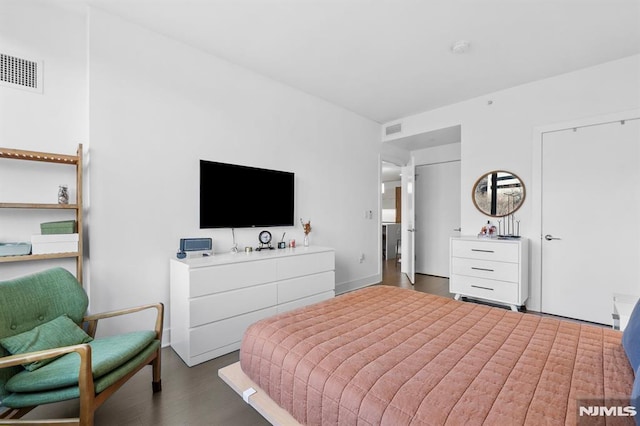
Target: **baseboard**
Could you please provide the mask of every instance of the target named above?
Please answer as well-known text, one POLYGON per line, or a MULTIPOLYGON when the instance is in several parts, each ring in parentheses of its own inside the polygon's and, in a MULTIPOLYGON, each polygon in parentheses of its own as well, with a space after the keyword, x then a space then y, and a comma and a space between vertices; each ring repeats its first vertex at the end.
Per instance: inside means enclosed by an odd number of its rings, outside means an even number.
POLYGON ((345 283, 337 284, 335 289, 336 295, 345 293, 376 284, 379 284, 382 280, 382 274, 377 274, 375 275, 358 280, 345 283))

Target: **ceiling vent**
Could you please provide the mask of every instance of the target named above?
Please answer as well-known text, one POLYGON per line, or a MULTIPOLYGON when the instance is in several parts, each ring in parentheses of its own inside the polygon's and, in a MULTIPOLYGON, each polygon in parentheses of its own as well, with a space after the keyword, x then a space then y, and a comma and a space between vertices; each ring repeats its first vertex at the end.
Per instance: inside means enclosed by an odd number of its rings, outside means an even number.
POLYGON ((31 60, 11 55, 0 53, 0 86, 16 88, 35 92, 42 93, 42 61, 31 60))
POLYGON ((387 136, 393 134, 401 132, 402 128, 402 123, 397 123, 399 124, 396 124, 386 127, 385 132, 387 136))

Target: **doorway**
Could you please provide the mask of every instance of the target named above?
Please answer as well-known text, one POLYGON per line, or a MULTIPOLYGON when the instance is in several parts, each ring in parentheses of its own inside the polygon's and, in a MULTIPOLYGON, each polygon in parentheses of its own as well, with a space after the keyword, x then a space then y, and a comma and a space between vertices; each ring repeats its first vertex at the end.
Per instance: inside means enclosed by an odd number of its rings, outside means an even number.
POLYGON ((415 198, 416 206, 416 273, 449 278, 449 243, 451 236, 460 236, 461 208, 461 161, 453 161, 422 165, 416 167, 416 194, 415 198))
POLYGON ((401 237, 401 187, 400 166, 390 162, 382 161, 381 178, 381 204, 382 208, 381 212, 382 230, 382 260, 393 260, 399 262, 399 252, 401 237))
MULTIPOLYGON (((454 125, 449 127, 441 128, 417 134, 386 141, 383 144, 383 151, 381 163, 385 160, 404 165, 413 160, 417 165, 425 165, 455 162, 461 163, 461 136, 462 132, 461 125, 454 125)), ((409 232, 409 226, 402 220, 402 233, 404 238, 409 232)), ((422 236, 415 232, 415 238, 411 238, 417 245, 422 244, 422 236)), ((458 170, 458 185, 455 191, 458 193, 458 202, 460 202, 460 173, 458 170)), ((441 274, 448 277, 448 260, 445 267, 439 269, 441 274)), ((448 239, 443 250, 443 256, 448 259, 448 239)), ((460 207, 458 203, 457 216, 460 216, 460 207)), ((408 269, 409 265, 404 264, 401 269, 408 269)), ((402 188, 403 194, 407 192, 408 188, 402 188)), ((419 182, 415 182, 417 188, 421 186, 419 182)), ((460 226, 459 221, 452 229, 460 226)), ((443 225, 442 229, 447 229, 448 225, 443 225)), ((415 258, 411 263, 415 266, 415 258)), ((403 247, 404 251, 409 247, 403 247)), ((381 217, 385 216, 383 211, 381 217)), ((406 241, 402 241, 403 246, 406 241)))

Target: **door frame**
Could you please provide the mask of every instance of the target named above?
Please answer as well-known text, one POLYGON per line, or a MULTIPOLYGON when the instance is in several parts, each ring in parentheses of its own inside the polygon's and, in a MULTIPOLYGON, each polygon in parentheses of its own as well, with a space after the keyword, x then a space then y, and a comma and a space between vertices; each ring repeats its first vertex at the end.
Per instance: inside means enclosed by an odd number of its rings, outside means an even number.
POLYGON ((402 167, 401 178, 402 187, 401 238, 401 272, 407 276, 411 284, 415 284, 415 199, 416 185, 415 172, 416 168, 415 159, 412 153, 409 163, 402 167))
POLYGON ((532 204, 532 221, 530 255, 530 285, 529 298, 527 302, 527 309, 534 311, 541 311, 542 285, 542 141, 545 133, 575 128, 620 121, 627 119, 640 118, 640 108, 630 110, 577 119, 545 126, 534 127, 532 149, 532 175, 531 190, 526 193, 532 204))

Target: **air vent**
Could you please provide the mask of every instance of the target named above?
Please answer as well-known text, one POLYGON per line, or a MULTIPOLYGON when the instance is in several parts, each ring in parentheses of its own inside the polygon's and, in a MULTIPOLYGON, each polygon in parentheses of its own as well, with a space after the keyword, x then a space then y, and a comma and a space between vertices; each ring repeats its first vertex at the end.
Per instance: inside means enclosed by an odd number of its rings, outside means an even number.
POLYGON ((397 123, 399 124, 396 124, 386 127, 385 131, 387 136, 393 134, 401 132, 402 128, 402 124, 401 123, 397 123))
POLYGON ((40 93, 42 93, 42 62, 18 57, 2 53, 0 53, 0 85, 7 87, 22 89, 40 93))

